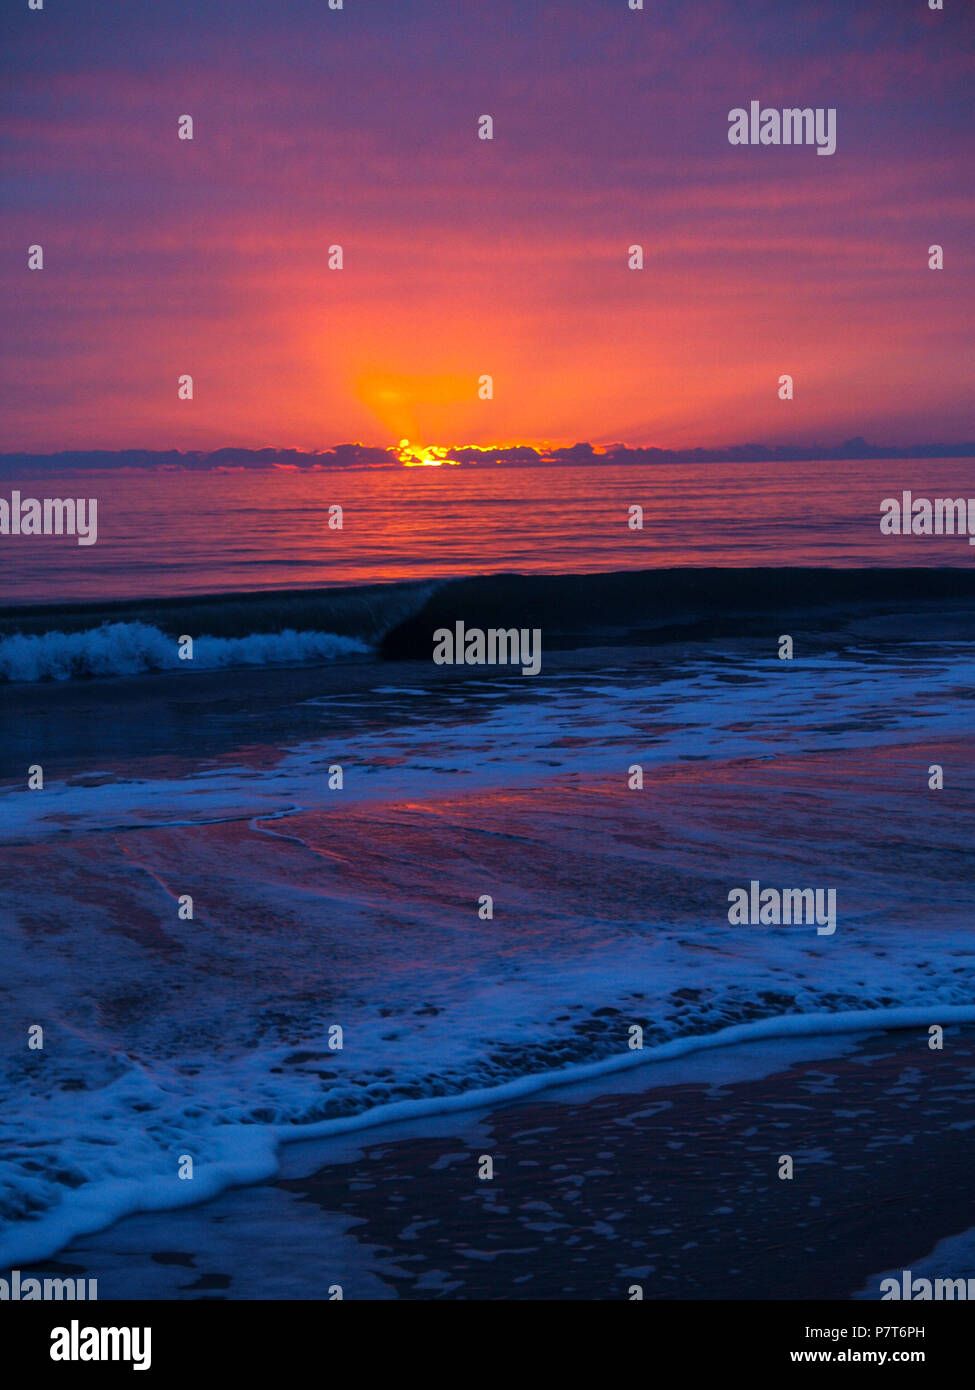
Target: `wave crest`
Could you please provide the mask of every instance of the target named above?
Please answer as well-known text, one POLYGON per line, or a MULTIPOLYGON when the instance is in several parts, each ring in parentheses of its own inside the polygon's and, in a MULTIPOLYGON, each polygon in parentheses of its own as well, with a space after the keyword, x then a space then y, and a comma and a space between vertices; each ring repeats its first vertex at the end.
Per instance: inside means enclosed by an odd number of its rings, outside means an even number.
POLYGON ((123 676, 181 668, 203 669, 326 661, 370 653, 370 646, 358 638, 317 631, 301 631, 293 629, 228 638, 204 635, 194 638, 193 662, 180 660, 177 641, 157 627, 141 622, 116 622, 77 632, 50 631, 35 635, 15 634, 0 639, 0 679, 10 682, 36 682, 46 680, 66 680, 87 676, 123 676))

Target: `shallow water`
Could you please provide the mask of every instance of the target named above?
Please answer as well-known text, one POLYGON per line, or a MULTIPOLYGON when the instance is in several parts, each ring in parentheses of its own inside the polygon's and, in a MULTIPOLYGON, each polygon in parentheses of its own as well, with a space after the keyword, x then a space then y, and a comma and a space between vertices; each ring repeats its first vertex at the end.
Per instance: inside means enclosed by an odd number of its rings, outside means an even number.
POLYGON ((970 656, 961 644, 924 642, 783 662, 744 651, 673 656, 576 652, 532 679, 437 674, 427 665, 317 668, 318 693, 288 670, 252 674, 261 701, 170 700, 165 677, 113 683, 115 744, 106 751, 97 719, 79 727, 71 708, 91 705, 93 686, 77 682, 46 697, 74 729, 66 767, 49 766, 42 794, 9 786, 0 799, 0 854, 6 886, 1 1004, 10 1033, 26 1043, 6 1056, 1 1259, 37 1258, 133 1209, 171 1206, 274 1173, 279 1139, 395 1103, 410 1109, 627 1054, 634 1024, 650 1046, 792 1015, 972 1007, 970 818, 973 805, 970 656), (837 932, 728 924, 728 891, 755 879, 765 886, 836 889, 837 932), (197 1165, 192 1188, 174 1175, 182 1154, 197 1165), (27 1051, 27 1028, 43 1023, 45 1051, 27 1051), (945 790, 928 790, 928 767, 945 765, 945 790), (626 785, 634 762, 646 769, 642 791, 626 785), (148 725, 155 741, 153 759, 140 759, 148 725), (494 899, 490 921, 477 915, 483 894, 494 899), (184 894, 193 896, 193 919, 179 915, 184 894), (343 789, 328 786, 335 765, 343 767, 343 789))

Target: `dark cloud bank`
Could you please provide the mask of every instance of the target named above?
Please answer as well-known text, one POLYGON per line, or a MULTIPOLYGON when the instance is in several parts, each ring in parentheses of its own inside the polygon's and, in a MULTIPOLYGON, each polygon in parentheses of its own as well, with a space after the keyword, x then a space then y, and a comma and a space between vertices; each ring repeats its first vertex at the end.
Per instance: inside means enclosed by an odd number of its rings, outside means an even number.
MULTIPOLYGON (((589 442, 545 451, 525 445, 492 449, 459 447, 450 451, 447 458, 460 466, 547 466, 661 463, 788 462, 829 459, 837 460, 975 457, 975 442, 918 444, 905 447, 871 444, 859 436, 835 446, 768 446, 750 443, 720 448, 673 450, 617 444, 601 447, 598 453, 589 442)), ((363 468, 399 468, 403 466, 392 450, 358 444, 341 444, 324 451, 305 452, 292 449, 253 449, 228 447, 214 451, 92 450, 42 454, 12 453, 0 455, 0 475, 11 477, 76 471, 134 469, 200 471, 222 469, 267 470, 285 468, 300 470, 363 468)))

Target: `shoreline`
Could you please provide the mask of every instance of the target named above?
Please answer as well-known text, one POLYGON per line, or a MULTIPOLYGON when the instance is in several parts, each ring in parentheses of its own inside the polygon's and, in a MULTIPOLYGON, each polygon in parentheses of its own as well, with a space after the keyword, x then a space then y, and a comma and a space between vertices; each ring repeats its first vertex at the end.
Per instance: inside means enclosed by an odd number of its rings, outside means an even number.
MULTIPOLYGON (((295 1144, 318 1134, 363 1133, 368 1102, 370 1129, 387 1119, 425 1112, 503 1106, 551 1090, 559 1060, 584 1066, 559 1079, 572 1082, 624 1069, 652 1090, 677 1052, 728 1052, 727 1043, 768 1034, 873 1031, 896 1018, 914 1026, 972 1016, 968 922, 957 814, 967 803, 963 785, 932 801, 923 794, 927 895, 898 892, 908 870, 898 851, 907 825, 919 841, 910 789, 931 757, 913 743, 896 758, 880 747, 854 762, 861 818, 887 817, 881 844, 852 845, 832 863, 856 932, 850 953, 828 956, 829 940, 786 932, 777 943, 724 926, 727 881, 737 881, 740 850, 724 836, 725 807, 747 801, 752 819, 736 826, 764 825, 773 807, 783 836, 822 788, 833 789, 808 841, 813 864, 823 836, 832 846, 845 797, 836 772, 852 770, 845 752, 804 756, 804 797, 792 799, 797 764, 744 759, 728 774, 699 760, 667 765, 655 779, 653 800, 627 797, 616 781, 546 782, 498 797, 494 788, 449 788, 417 804, 390 795, 379 817, 372 802, 353 802, 341 815, 297 810, 281 835, 239 820, 132 826, 122 838, 120 820, 41 842, 29 852, 35 873, 69 881, 80 870, 120 889, 74 922, 81 940, 102 941, 108 900, 119 957, 85 966, 88 996, 99 1000, 112 1056, 133 1048, 150 1067, 129 1077, 153 1115, 154 1142, 208 1157, 196 1175, 193 1200, 279 1173, 271 1129, 245 1118, 265 1095, 271 1121, 302 1113, 321 1128, 287 1126, 295 1144), (506 914, 495 931, 472 940, 460 905, 472 832, 480 837, 479 872, 507 884, 506 914), (201 1048, 207 1030, 235 1029, 269 998, 296 1005, 262 1050, 201 1048), (174 917, 172 888, 189 854, 206 909, 204 938, 174 917), (320 1061, 325 1021, 352 1023, 356 1043, 340 1070, 320 1061), (172 1029, 195 1029, 189 1076, 167 1088, 172 1029), (336 949, 346 952, 346 998, 372 1000, 372 1009, 323 1004, 333 986, 326 961, 336 949), (405 872, 410 874, 412 935, 389 929, 386 904, 397 897, 405 872), (634 1019, 664 1045, 643 1055, 627 1053, 626 1023, 634 1019), (551 920, 559 931, 557 960, 533 950, 532 932, 545 934, 551 920), (646 894, 666 882, 657 930, 647 931, 646 894), (613 932, 593 935, 592 901, 611 907, 613 932), (283 911, 275 895, 285 883, 298 900, 293 912, 283 911), (537 889, 546 874, 560 886, 563 905, 537 889), (446 881, 437 859, 462 864, 460 881, 446 881), (874 892, 880 875, 889 893, 881 918, 874 892), (220 1002, 213 997, 214 978, 235 981, 220 1002), (244 880, 226 879, 226 864, 247 864, 244 880), (355 864, 353 912, 347 915, 349 864, 355 864), (398 984, 404 941, 415 954, 398 984), (219 1078, 232 1077, 226 1111, 219 1078), (720 929, 702 938, 702 922, 720 929), (193 1122, 182 1112, 195 1099, 193 1122)), ((102 1060, 73 1028, 50 1054, 48 1088, 64 1082, 67 1127, 81 1171, 99 1185, 120 1132, 143 1164, 116 1168, 122 1190, 80 1191, 88 1221, 65 1221, 58 1187, 50 1223, 57 1241, 33 1244, 41 1223, 24 1223, 2 1256, 13 1265, 147 1203, 164 1212, 189 1201, 189 1184, 155 1184, 159 1169, 139 1114, 118 1107, 102 1138, 69 1095, 84 1076, 95 1094, 104 1087, 102 1060)), ((795 863, 764 851, 761 878, 794 883, 795 863)), ((77 1010, 73 988, 59 1002, 49 981, 30 1011, 77 1010)), ((46 931, 78 909, 67 895, 51 900, 48 919, 28 919, 46 931)), ((45 1137, 25 1111, 24 1140, 43 1149, 45 1137)), ((22 888, 30 912, 32 874, 22 888)))
POLYGON ((647 1298, 879 1298, 879 1273, 902 1266, 919 1271, 932 1248, 975 1227, 975 1186, 964 1181, 975 1157, 975 1027, 946 1028, 943 1052, 929 1050, 924 1029, 732 1046, 670 1064, 670 1075, 645 1073, 544 1090, 524 1099, 288 1146, 279 1175, 182 1210, 130 1216, 21 1274, 98 1278, 100 1298, 326 1298, 337 1283, 346 1298, 626 1299, 634 1282, 647 1298), (494 1180, 478 1180, 477 1165, 485 1153, 495 1160, 494 1180), (779 1179, 778 1161, 788 1151, 795 1160, 795 1178, 779 1179))

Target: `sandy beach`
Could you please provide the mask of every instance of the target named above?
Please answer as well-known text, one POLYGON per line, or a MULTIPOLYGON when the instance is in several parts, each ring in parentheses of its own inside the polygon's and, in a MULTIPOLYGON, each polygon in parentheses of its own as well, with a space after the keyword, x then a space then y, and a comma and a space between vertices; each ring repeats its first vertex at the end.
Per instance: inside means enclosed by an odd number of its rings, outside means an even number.
MULTIPOLYGON (((344 1298, 626 1300, 638 1284, 645 1299, 878 1299, 881 1270, 922 1267, 934 1244, 975 1227, 975 1197, 968 1179, 975 1157, 975 1028, 946 1028, 943 1051, 932 1051, 923 1029, 737 1047, 639 1069, 614 1083, 552 1089, 526 1102, 288 1148, 281 1176, 266 1184, 229 1192, 205 1206, 129 1219, 43 1263, 44 1272, 99 1279, 99 1298, 254 1298, 327 1299, 338 1284, 344 1298), (483 1154, 494 1157, 494 1179, 477 1178, 483 1154), (793 1156, 794 1179, 779 1179, 779 1158, 793 1156)), ((972 1274, 956 1256, 936 1268, 944 1278, 972 1274)))
MULTIPOLYGON (((857 1191, 809 1192, 807 1171, 779 1180, 778 1157, 794 1150, 827 1177, 837 1110, 868 1114, 838 1169, 844 1181, 863 1169, 857 1149, 886 1134, 892 1159, 871 1158, 912 1201, 917 1150, 931 1148, 914 1110, 898 1106, 894 1072, 845 1059, 862 1011, 890 1033, 891 1053, 922 1049, 916 1068, 962 1089, 959 1059, 925 1052, 928 1023, 972 1021, 970 655, 944 623, 911 642, 875 614, 850 618, 843 635, 814 627, 792 664, 776 658, 772 638, 564 649, 535 678, 407 660, 136 676, 7 687, 10 769, 44 749, 45 788, 9 785, 0 802, 0 855, 9 919, 0 997, 18 1041, 42 1024, 44 1050, 17 1045, 6 1059, 6 1141, 0 1161, 0 1265, 23 1268, 92 1250, 93 1278, 143 1296, 303 1297, 338 1284, 352 1297, 619 1298, 620 1279, 646 1285, 646 1297, 849 1296, 899 1256, 872 1209, 861 1262, 840 1269, 822 1253, 816 1204, 855 1224, 864 1208, 857 1191), (780 1071, 798 1024, 807 1030, 795 1071, 761 1082, 734 1048, 721 1084, 740 1086, 725 1112, 707 1090, 675 1090, 628 1115, 631 1094, 664 1095, 661 1065, 637 1065, 623 1094, 606 1081, 640 1029, 645 1048, 693 1052, 724 1029, 749 1028, 780 1071), (756 882, 777 892, 831 894, 836 928, 732 920, 728 902, 756 882), (368 1151, 296 1171, 292 1154, 347 1128, 368 1151), (527 1099, 553 1072, 582 1068, 591 1087, 572 1109, 567 1090, 527 1099), (769 1240, 782 1219, 817 1245, 782 1265, 769 1240), (453 1158, 459 1108, 477 1105, 493 1116, 453 1158), (835 1094, 814 1095, 814 1061, 837 1056, 835 1094), (490 1181, 470 1175, 481 1154, 496 1162, 490 1181), (547 1163, 552 1143, 569 1155, 561 1172, 547 1163), (391 1105, 402 1126, 377 1142, 391 1105), (124 1277, 109 1254, 130 1240, 124 1277), (426 1193, 413 1218, 398 1223, 414 1193, 426 1193), (785 1124, 807 1108, 800 1134, 785 1124)), ((941 1195, 932 1187, 903 1258, 919 1259, 944 1235, 941 1195)))

